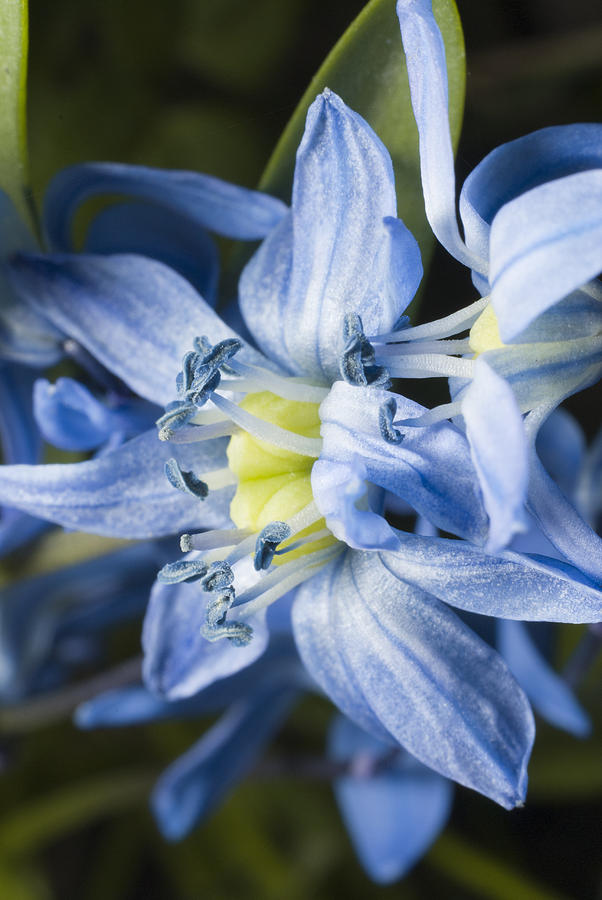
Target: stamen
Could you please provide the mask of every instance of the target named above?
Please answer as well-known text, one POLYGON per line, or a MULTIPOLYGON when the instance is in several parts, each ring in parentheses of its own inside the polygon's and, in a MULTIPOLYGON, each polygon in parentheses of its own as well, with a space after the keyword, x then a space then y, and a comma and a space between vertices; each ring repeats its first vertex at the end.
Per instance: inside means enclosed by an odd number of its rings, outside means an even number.
POLYGON ((379 426, 381 434, 385 441, 392 444, 399 444, 403 440, 403 436, 399 430, 395 428, 393 422, 397 407, 395 399, 391 397, 383 404, 379 407, 379 426))
POLYGON ((297 549, 306 544, 320 541, 326 538, 333 538, 332 532, 327 527, 316 532, 313 532, 284 547, 275 551, 275 555, 285 555, 297 549))
POLYGON ((259 571, 269 568, 279 544, 290 537, 291 533, 291 529, 285 522, 279 521, 273 521, 264 527, 257 538, 255 547, 254 564, 254 568, 259 571))
POLYGON ((392 377, 417 378, 425 378, 435 376, 473 378, 474 359, 459 358, 433 354, 425 354, 387 360, 387 366, 392 377))
POLYGON ((209 550, 236 545, 249 536, 251 533, 249 529, 218 529, 210 531, 196 534, 183 534, 180 539, 180 544, 182 552, 186 553, 193 550, 200 551, 209 550))
POLYGON ((229 564, 223 560, 219 560, 210 564, 201 580, 201 588, 206 592, 221 591, 230 587, 234 580, 234 574, 229 564))
POLYGON ((282 398, 300 402, 310 402, 321 403, 329 393, 329 388, 311 384, 299 379, 279 375, 268 370, 235 361, 231 368, 237 374, 245 377, 232 381, 223 382, 224 389, 241 390, 248 392, 266 390, 282 398))
POLYGON ((435 340, 423 341, 416 343, 401 343, 387 344, 378 348, 378 352, 379 358, 390 357, 396 357, 415 354, 441 353, 448 355, 459 355, 471 352, 470 338, 454 340, 435 340))
POLYGON ((197 497, 202 500, 206 498, 209 492, 208 485, 190 471, 183 471, 180 467, 176 459, 172 458, 165 463, 164 469, 166 477, 172 486, 182 492, 190 494, 197 497))
POLYGON ((266 442, 301 455, 317 458, 321 452, 322 442, 320 438, 309 438, 292 432, 254 416, 231 401, 215 393, 212 398, 213 403, 226 414, 241 428, 253 436, 266 442))
POLYGON ((345 345, 339 364, 339 369, 344 380, 351 384, 359 386, 371 385, 386 388, 390 386, 389 372, 384 368, 376 365, 374 349, 363 333, 363 328, 360 316, 354 313, 349 313, 344 316, 343 327, 343 334, 345 345))
POLYGON ((200 474, 202 479, 207 485, 210 491, 214 491, 219 490, 237 483, 237 479, 233 472, 226 466, 225 467, 200 474))
POLYGON ((176 431, 188 423, 197 412, 197 408, 192 403, 180 401, 174 401, 166 406, 165 413, 155 422, 158 429, 158 436, 160 440, 167 441, 171 439, 176 431))
POLYGON ((198 425, 192 424, 184 425, 175 432, 167 436, 163 436, 160 432, 159 437, 163 440, 168 440, 175 444, 186 444, 200 442, 226 436, 230 436, 240 430, 231 421, 223 420, 212 425, 198 425))
POLYGON ((487 296, 452 314, 431 322, 409 328, 401 329, 397 328, 391 332, 369 337, 370 341, 376 343, 385 343, 397 340, 405 341, 420 340, 424 338, 444 338, 453 335, 470 328, 488 304, 490 298, 487 296))
POLYGON ((451 403, 443 404, 432 409, 417 417, 400 420, 393 424, 404 427, 424 427, 429 426, 462 414, 462 406, 461 401, 451 403))
POLYGON ((204 577, 207 573, 208 567, 205 561, 198 559, 196 560, 180 560, 164 565, 157 575, 158 580, 167 584, 174 584, 182 582, 192 582, 204 577))
POLYGON ((226 622, 225 624, 214 628, 206 625, 201 629, 201 633, 208 641, 213 642, 226 638, 231 641, 233 645, 241 647, 249 644, 252 638, 253 630, 251 626, 242 622, 226 622))
POLYGON ((223 593, 211 599, 207 605, 206 612, 206 623, 209 628, 214 629, 218 626, 224 624, 227 613, 231 606, 235 596, 234 588, 229 587, 223 593))

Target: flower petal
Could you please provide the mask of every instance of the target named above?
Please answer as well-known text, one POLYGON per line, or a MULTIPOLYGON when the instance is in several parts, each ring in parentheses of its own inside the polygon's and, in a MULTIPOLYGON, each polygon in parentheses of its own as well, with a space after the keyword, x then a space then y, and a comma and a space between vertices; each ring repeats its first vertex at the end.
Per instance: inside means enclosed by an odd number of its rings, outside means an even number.
MULTIPOLYGON (((491 222, 501 207, 520 195, 546 182, 550 182, 570 174, 602 167, 602 125, 593 123, 555 126, 535 131, 518 139, 501 145, 490 153, 478 164, 465 181, 460 196, 460 213, 464 225, 467 245, 476 254, 484 259, 489 259, 489 234, 491 222)), ((486 285, 482 293, 487 293, 486 285)))
POLYGON ((296 697, 293 691, 276 688, 245 699, 235 705, 186 753, 169 766, 157 782, 151 800, 153 811, 163 835, 170 840, 178 840, 184 837, 192 828, 209 815, 232 787, 247 774, 268 742, 281 725, 296 697))
POLYGON ((462 397, 462 413, 466 427, 472 460, 477 473, 490 523, 487 549, 494 553, 507 546, 516 533, 524 532, 527 526, 524 507, 526 496, 529 470, 527 441, 521 414, 510 386, 489 367, 483 358, 478 358, 475 363, 474 378, 462 397))
POLYGON ((492 302, 497 315, 501 338, 510 341, 539 315, 555 303, 599 274, 602 269, 602 168, 567 176, 534 188, 503 206, 492 221, 490 240, 490 281, 492 302))
POLYGON ((261 239, 274 227, 286 211, 286 206, 280 201, 266 194, 232 185, 217 178, 192 172, 167 170, 113 163, 86 163, 69 167, 57 174, 49 184, 44 200, 44 225, 49 245, 54 251, 65 252, 72 250, 71 231, 73 217, 80 204, 90 197, 105 194, 119 194, 135 197, 168 210, 188 219, 191 228, 201 227, 225 236, 245 240, 261 239))
POLYGON ((457 259, 474 269, 484 272, 487 256, 481 261, 468 250, 460 236, 456 214, 454 159, 448 116, 448 86, 444 43, 433 13, 430 0, 397 0, 397 10, 406 60, 412 105, 419 135, 421 173, 426 215, 433 231, 440 243, 457 259))
POLYGON ((522 622, 507 620, 499 620, 497 624, 498 634, 498 649, 529 698, 535 709, 550 723, 577 736, 584 737, 591 732, 591 724, 588 717, 573 694, 568 684, 551 669, 530 639, 526 626, 522 622))
POLYGON ((387 884, 402 878, 423 855, 436 838, 448 819, 453 792, 452 782, 420 764, 408 754, 402 752, 381 770, 377 761, 390 755, 390 747, 377 741, 346 718, 337 715, 329 732, 329 757, 338 762, 351 762, 352 773, 334 779, 334 790, 342 816, 359 858, 368 875, 378 883, 387 884), (375 771, 355 774, 353 770, 354 760, 375 764, 375 771))
POLYGON ((236 646, 227 639, 210 642, 200 633, 206 622, 206 606, 212 595, 202 591, 198 584, 183 582, 174 586, 157 582, 152 590, 143 630, 143 644, 145 655, 143 672, 146 685, 152 691, 171 700, 177 700, 192 696, 215 682, 248 667, 265 652, 269 636, 265 621, 265 610, 246 620, 253 629, 253 639, 244 647, 236 646))
POLYGON ((217 250, 214 241, 200 228, 191 226, 190 221, 169 209, 162 209, 143 203, 114 204, 101 211, 92 221, 85 242, 85 252, 99 254, 132 253, 150 257, 162 262, 186 278, 211 306, 215 305, 219 264, 217 250))
POLYGON ((526 787, 526 766, 535 731, 528 702, 498 655, 442 604, 424 592, 401 581, 383 561, 392 554, 361 553, 349 551, 338 566, 330 584, 310 582, 300 588, 293 611, 295 635, 302 658, 311 673, 348 716, 357 721, 355 698, 346 696, 346 684, 341 692, 341 674, 349 671, 357 687, 359 701, 414 756, 443 775, 480 791, 509 809, 523 801, 526 787), (332 635, 325 644, 324 617, 329 616, 332 635), (336 646, 337 659, 330 650, 330 645, 336 646))
POLYGON ((539 429, 536 445, 537 453, 549 474, 553 477, 564 493, 570 496, 575 492, 580 472, 584 464, 585 452, 585 439, 582 429, 576 420, 565 409, 555 409, 539 429))
MULTIPOLYGON (((102 456, 86 462, 32 466, 18 465, 0 467, 0 502, 71 528, 111 536, 133 538, 146 538, 172 534, 200 527, 218 527, 229 520, 228 510, 232 492, 230 488, 211 492, 203 503, 172 488, 164 474, 165 461, 174 454, 174 448, 158 440, 156 429, 152 429, 102 456)), ((179 447, 175 455, 181 455, 183 467, 192 457, 195 466, 205 470, 218 468, 226 463, 224 440, 203 442, 202 450, 179 447)))
POLYGON ((413 237, 395 216, 396 202, 392 164, 387 150, 364 120, 328 89, 315 100, 308 112, 304 136, 298 149, 291 211, 246 267, 239 285, 242 314, 260 346, 292 373, 308 375, 330 383, 339 376, 339 358, 342 351, 344 315, 350 313, 360 314, 367 335, 390 330, 413 295, 422 275, 419 249, 413 237))
POLYGON ((368 514, 356 507, 355 501, 363 479, 405 500, 437 526, 481 543, 486 533, 486 519, 466 439, 456 427, 446 422, 425 428, 397 426, 403 438, 398 444, 386 441, 380 427, 381 410, 385 404, 393 403, 398 419, 414 418, 425 411, 423 407, 403 397, 376 388, 351 386, 343 382, 336 382, 320 409, 323 449, 312 471, 312 486, 315 499, 336 536, 359 549, 386 546, 381 541, 387 539, 391 543, 392 530, 383 520, 370 539, 368 514), (346 490, 339 489, 345 480, 345 468, 349 479, 346 490))
MULTIPOLYGON (((174 399, 176 378, 184 354, 191 349, 195 336, 207 335, 212 343, 236 336, 183 278, 159 262, 135 255, 95 256, 94 255, 21 256, 12 263, 12 280, 21 296, 51 319, 55 325, 80 343, 139 395, 163 406, 174 399)), ((248 349, 239 355, 246 360, 255 361, 258 355, 248 349)))
POLYGON ((460 609, 485 615, 530 621, 550 621, 584 623, 602 621, 602 592, 577 569, 546 557, 533 557, 507 551, 497 556, 492 556, 467 543, 440 538, 432 538, 398 532, 399 548, 396 553, 382 553, 382 560, 393 573, 444 601, 460 609))

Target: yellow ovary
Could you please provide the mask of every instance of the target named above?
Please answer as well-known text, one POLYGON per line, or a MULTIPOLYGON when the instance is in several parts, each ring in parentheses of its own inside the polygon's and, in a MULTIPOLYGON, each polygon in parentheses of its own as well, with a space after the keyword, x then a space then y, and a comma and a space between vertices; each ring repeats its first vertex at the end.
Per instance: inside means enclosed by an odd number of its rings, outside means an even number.
POLYGON ((486 351, 501 348, 505 346, 500 337, 497 317, 490 302, 483 311, 472 327, 469 334, 469 339, 470 347, 477 356, 486 351))
MULTIPOLYGON (((229 468, 238 477, 238 486, 230 508, 230 516, 236 526, 258 532, 270 522, 288 520, 312 501, 311 474, 314 459, 276 446, 241 431, 231 437, 227 451, 229 468)), ((240 407, 256 417, 306 437, 320 438, 319 404, 286 400, 268 392, 247 394, 240 407)), ((335 543, 334 537, 327 537, 317 542, 305 545, 283 556, 274 558, 275 565, 335 543)), ((282 543, 281 548, 306 535, 325 528, 324 518, 282 543)))

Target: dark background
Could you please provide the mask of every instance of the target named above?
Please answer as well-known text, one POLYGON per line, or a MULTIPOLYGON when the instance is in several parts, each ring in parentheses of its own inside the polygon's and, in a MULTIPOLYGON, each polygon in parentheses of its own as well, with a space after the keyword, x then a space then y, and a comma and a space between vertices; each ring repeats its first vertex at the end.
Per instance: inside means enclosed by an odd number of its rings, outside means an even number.
MULTIPOLYGON (((146 806, 146 794, 157 772, 202 733, 202 722, 80 734, 67 723, 4 740, 4 786, 0 798, 0 896, 9 900, 139 900, 184 900, 234 898, 501 898, 507 900, 599 897, 602 764, 600 666, 583 685, 582 701, 598 721, 595 737, 584 744, 539 723, 527 808, 509 814, 475 793, 458 788, 450 830, 402 883, 385 889, 371 884, 356 863, 327 782, 253 776, 207 824, 178 846, 167 845, 158 835, 146 806)), ((85 159, 108 159, 203 171, 255 187, 275 141, 321 60, 364 4, 356 0, 132 0, 30 0, 29 128, 32 183, 37 197, 56 168, 85 159)), ((602 103, 602 7, 593 0, 459 0, 467 47, 468 82, 465 123, 457 160, 458 182, 495 145, 545 125, 600 119, 602 103)), ((306 701, 271 751, 273 756, 320 753, 331 709, 326 703, 306 701)), ((448 311, 474 298, 467 276, 441 252, 435 256, 424 297, 424 314, 448 311)), ((137 652, 137 628, 116 635, 110 654, 116 659, 137 652)), ((599 420, 590 391, 575 405, 590 433, 599 420)), ((562 665, 582 631, 576 627, 562 632, 557 661, 562 665)))

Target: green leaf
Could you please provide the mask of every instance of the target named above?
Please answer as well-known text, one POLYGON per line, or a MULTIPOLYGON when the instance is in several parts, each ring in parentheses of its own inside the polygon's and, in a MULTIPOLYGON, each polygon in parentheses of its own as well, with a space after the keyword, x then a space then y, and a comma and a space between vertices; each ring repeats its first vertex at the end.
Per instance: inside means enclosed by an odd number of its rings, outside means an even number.
POLYGON ((0 55, 2 59, 0 70, 0 187, 9 194, 20 214, 28 223, 31 219, 29 203, 30 194, 27 186, 26 98, 28 27, 27 0, 4 0, 0 5, 0 55))
MULTIPOLYGON (((296 151, 303 132, 307 109, 318 93, 327 87, 338 93, 347 104, 365 118, 387 147, 393 160, 398 198, 398 213, 419 242, 424 255, 432 244, 432 234, 425 217, 420 176, 417 131, 411 107, 407 76, 394 0, 371 0, 337 43, 311 82, 275 148, 260 182, 261 189, 289 201, 296 151)), ((446 45, 451 132, 455 144, 459 135, 463 110, 465 83, 465 58, 462 30, 455 3, 451 0, 433 0, 433 8, 446 45)))

